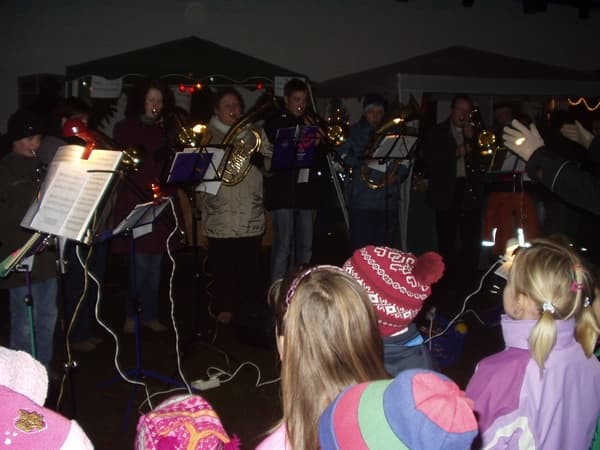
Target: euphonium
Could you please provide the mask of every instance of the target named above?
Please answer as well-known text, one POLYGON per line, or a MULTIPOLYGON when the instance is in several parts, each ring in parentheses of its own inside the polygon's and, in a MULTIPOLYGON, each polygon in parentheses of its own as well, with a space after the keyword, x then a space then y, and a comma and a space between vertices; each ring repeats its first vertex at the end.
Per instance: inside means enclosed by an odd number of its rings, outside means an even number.
POLYGON ((421 109, 415 98, 411 95, 408 104, 402 108, 398 114, 375 130, 363 154, 365 160, 361 168, 361 178, 367 187, 374 190, 383 188, 388 182, 394 178, 399 168, 400 164, 400 160, 395 160, 389 165, 386 176, 379 182, 371 177, 372 170, 369 166, 373 159, 373 155, 384 139, 394 127, 399 127, 399 135, 409 135, 406 128, 406 122, 414 120, 420 117, 422 113, 421 109))
POLYGON ((260 150, 263 140, 260 129, 253 124, 262 118, 269 111, 278 107, 274 97, 269 100, 267 100, 256 106, 241 117, 232 125, 223 139, 222 145, 224 145, 228 153, 221 164, 218 171, 222 183, 227 186, 232 186, 241 182, 250 170, 250 161, 253 154, 260 150))

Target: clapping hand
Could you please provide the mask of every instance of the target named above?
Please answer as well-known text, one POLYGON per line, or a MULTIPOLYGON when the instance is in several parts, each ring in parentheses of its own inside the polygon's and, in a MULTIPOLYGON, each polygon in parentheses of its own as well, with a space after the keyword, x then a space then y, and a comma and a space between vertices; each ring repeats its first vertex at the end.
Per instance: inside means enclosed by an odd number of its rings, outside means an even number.
POLYGON ((538 131, 534 123, 528 128, 517 120, 515 118, 509 126, 505 126, 503 130, 503 140, 506 147, 507 147, 527 162, 531 156, 538 148, 544 146, 544 142, 538 131))
POLYGON ((582 145, 586 150, 589 148, 594 137, 593 134, 583 127, 580 122, 576 120, 574 124, 564 124, 561 128, 561 134, 567 138, 582 145))

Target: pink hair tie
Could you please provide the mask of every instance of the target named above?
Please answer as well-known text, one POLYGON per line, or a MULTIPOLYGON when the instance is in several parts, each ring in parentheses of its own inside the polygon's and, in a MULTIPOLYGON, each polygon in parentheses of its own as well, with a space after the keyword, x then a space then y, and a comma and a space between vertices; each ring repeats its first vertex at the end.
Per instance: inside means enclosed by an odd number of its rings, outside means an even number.
POLYGON ((307 269, 299 274, 292 282, 286 294, 285 302, 288 307, 294 294, 297 288, 301 281, 309 275, 314 272, 327 269, 331 269, 337 271, 342 274, 347 275, 345 271, 340 268, 336 266, 330 265, 318 265, 307 269))
POLYGON ((571 283, 570 290, 575 293, 582 290, 583 288, 583 283, 579 283, 575 281, 574 281, 571 283))

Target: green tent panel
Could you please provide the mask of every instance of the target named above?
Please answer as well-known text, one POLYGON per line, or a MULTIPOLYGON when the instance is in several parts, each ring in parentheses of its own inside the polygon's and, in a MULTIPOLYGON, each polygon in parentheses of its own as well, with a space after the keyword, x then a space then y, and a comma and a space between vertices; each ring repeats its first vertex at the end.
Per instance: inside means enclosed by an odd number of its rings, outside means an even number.
POLYGON ((304 76, 291 70, 193 36, 82 63, 66 66, 66 80, 73 80, 93 75, 101 76, 110 79, 133 76, 165 79, 173 82, 204 81, 212 77, 219 80, 240 83, 249 82, 253 80, 272 80, 276 76, 304 76))

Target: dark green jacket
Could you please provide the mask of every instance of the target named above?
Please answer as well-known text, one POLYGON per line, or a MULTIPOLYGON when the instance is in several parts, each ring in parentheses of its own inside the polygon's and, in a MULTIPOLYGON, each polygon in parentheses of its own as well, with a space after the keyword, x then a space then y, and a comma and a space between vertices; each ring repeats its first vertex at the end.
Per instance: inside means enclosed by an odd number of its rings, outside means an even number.
MULTIPOLYGON (((37 170, 40 164, 36 158, 30 158, 11 152, 3 157, 0 162, 0 260, 4 260, 7 256, 27 242, 33 232, 20 226, 21 221, 37 193, 39 186, 37 170)), ((35 257, 32 275, 32 281, 41 281, 56 276, 55 252, 47 250, 35 257)), ((12 273, 4 279, 0 279, 0 288, 4 289, 26 285, 24 273, 12 273)))

